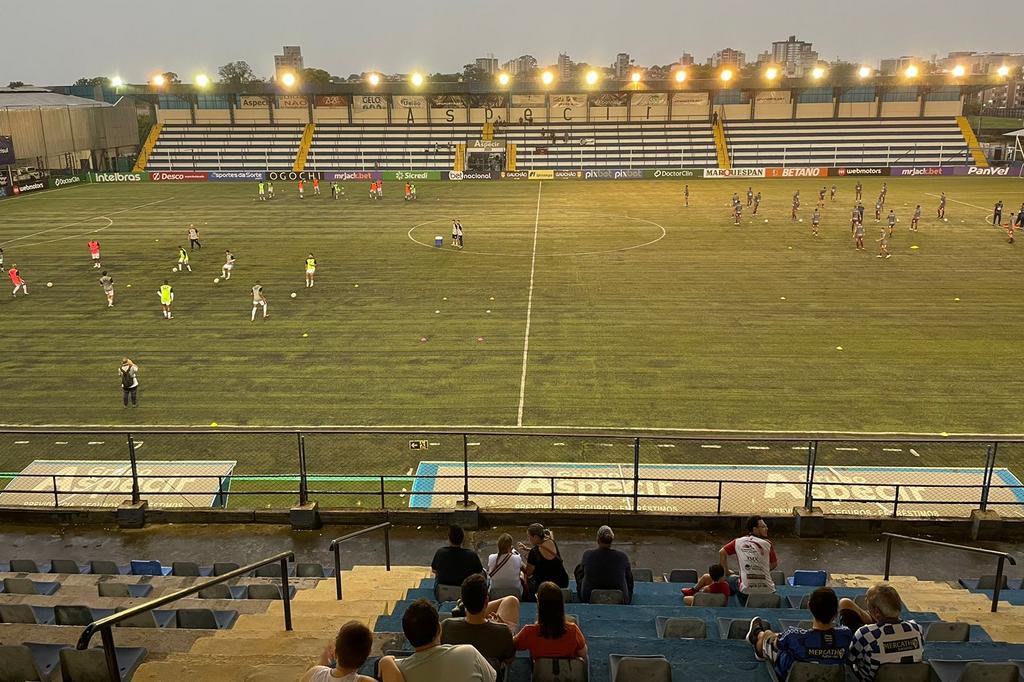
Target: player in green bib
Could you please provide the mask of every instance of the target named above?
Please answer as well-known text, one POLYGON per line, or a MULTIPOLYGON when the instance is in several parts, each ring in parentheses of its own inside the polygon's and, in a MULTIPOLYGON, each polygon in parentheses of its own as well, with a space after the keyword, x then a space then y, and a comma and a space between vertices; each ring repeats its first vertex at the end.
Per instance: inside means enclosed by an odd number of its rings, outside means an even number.
POLYGON ((193 272, 189 263, 189 254, 183 247, 179 246, 179 256, 177 270, 182 271, 186 268, 189 272, 193 272))
POLYGON ((163 285, 159 288, 158 292, 160 299, 164 319, 172 319, 171 309, 171 305, 174 299, 173 287, 165 279, 163 285))
POLYGON ((307 289, 313 287, 316 268, 316 261, 311 252, 305 260, 305 285, 307 289))

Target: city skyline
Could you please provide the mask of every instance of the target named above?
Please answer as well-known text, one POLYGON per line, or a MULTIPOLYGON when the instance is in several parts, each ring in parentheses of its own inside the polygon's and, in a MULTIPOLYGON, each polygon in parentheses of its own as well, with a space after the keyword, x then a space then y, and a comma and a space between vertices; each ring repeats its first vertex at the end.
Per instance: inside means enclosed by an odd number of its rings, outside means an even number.
POLYGON ((656 0, 625 8, 609 0, 575 1, 551 5, 529 1, 497 10, 464 0, 452 0, 425 16, 414 2, 400 2, 374 8, 373 17, 353 16, 348 24, 352 35, 339 44, 333 22, 316 22, 316 11, 284 16, 279 5, 263 0, 214 4, 182 0, 153 24, 140 23, 138 5, 124 0, 97 0, 92 3, 61 6, 61 22, 25 3, 7 9, 8 25, 19 27, 7 35, 8 53, 20 57, 0 63, 0 83, 17 80, 39 84, 69 83, 82 76, 118 75, 130 82, 143 82, 157 71, 172 70, 187 80, 195 73, 215 74, 218 66, 234 60, 246 60, 260 78, 273 76, 273 57, 285 45, 301 45, 306 66, 320 68, 341 77, 373 70, 385 73, 454 73, 483 55, 494 55, 502 65, 523 55, 533 55, 541 66, 556 65, 560 53, 571 55, 573 61, 604 67, 612 66, 618 53, 628 53, 638 66, 672 64, 684 53, 695 55, 698 65, 728 46, 753 58, 791 35, 812 43, 823 61, 843 60, 877 67, 883 59, 912 54, 924 59, 957 51, 1008 52, 1020 49, 1012 31, 993 31, 988 17, 999 15, 999 26, 1013 27, 1024 21, 1024 3, 990 0, 984 12, 964 14, 953 0, 934 0, 923 13, 919 4, 902 0, 864 0, 853 7, 837 3, 824 14, 819 4, 794 0, 780 0, 768 8, 758 4, 740 8, 737 16, 723 17, 720 9, 656 0), (68 57, 72 50, 37 50, 37 37, 44 34, 55 45, 76 45, 77 36, 91 33, 115 37, 68 57), (470 30, 496 24, 530 27, 530 31, 470 30), (883 16, 885 30, 873 30, 883 16), (851 34, 850 26, 862 26, 865 30, 851 34))

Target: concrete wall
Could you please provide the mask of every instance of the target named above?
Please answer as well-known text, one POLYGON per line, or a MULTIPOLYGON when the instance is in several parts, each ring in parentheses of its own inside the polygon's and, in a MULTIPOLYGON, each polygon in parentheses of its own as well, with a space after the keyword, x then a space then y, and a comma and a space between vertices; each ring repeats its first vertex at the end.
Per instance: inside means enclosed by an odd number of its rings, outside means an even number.
POLYGON ((877 112, 877 100, 869 102, 840 102, 838 114, 839 118, 872 118, 876 116, 877 112))
POLYGON ((348 108, 323 107, 314 109, 314 122, 335 123, 347 124, 349 120, 348 108))
POLYGON ((230 111, 221 109, 196 109, 196 120, 197 124, 212 123, 221 124, 230 123, 230 111))
POLYGON ((919 100, 908 102, 882 102, 882 117, 904 118, 909 117, 917 117, 920 113, 920 104, 919 100))
POLYGON ((814 119, 831 118, 833 114, 833 103, 828 102, 826 103, 797 103, 797 109, 796 118, 801 119, 814 119))
POLYGON ((927 101, 925 104, 925 110, 924 115, 927 117, 953 117, 961 115, 963 107, 962 101, 927 101))

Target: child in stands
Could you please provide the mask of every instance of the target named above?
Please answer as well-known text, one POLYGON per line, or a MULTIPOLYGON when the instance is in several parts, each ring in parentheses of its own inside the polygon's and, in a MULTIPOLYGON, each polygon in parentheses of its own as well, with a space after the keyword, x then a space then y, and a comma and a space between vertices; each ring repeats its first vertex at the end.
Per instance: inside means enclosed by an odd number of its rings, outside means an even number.
POLYGON ((317 665, 312 667, 300 678, 302 682, 374 682, 373 678, 359 675, 358 671, 370 655, 373 642, 373 634, 363 623, 353 620, 342 626, 333 645, 328 645, 322 653, 317 665))
POLYGON ((694 595, 701 592, 713 594, 724 594, 728 600, 731 595, 731 589, 729 584, 725 579, 725 572, 723 567, 719 564, 714 564, 709 567, 708 572, 703 576, 700 579, 693 588, 683 588, 682 591, 684 602, 687 606, 693 606, 694 595))

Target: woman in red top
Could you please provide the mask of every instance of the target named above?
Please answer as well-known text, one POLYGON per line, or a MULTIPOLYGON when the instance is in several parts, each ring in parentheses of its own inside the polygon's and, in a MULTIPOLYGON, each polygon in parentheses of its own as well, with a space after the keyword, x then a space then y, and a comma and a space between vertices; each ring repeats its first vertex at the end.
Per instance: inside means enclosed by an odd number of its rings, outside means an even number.
POLYGON ((524 626, 515 637, 516 650, 529 650, 532 659, 547 658, 585 658, 587 654, 587 646, 583 634, 575 623, 568 622, 565 616, 563 595, 560 588, 551 582, 544 582, 537 588, 537 623, 524 626))

